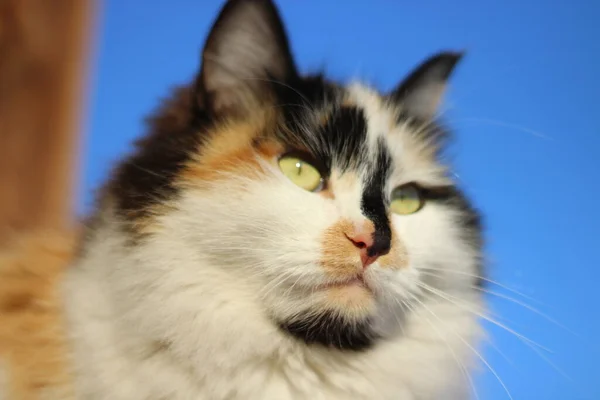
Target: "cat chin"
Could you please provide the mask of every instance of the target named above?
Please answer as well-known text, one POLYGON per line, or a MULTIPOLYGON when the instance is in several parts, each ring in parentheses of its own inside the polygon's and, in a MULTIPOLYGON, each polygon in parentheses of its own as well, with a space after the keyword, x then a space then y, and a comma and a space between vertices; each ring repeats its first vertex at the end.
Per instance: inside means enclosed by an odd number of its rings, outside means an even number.
POLYGON ((331 285, 323 286, 309 294, 305 293, 304 299, 300 301, 291 301, 297 311, 290 315, 277 317, 278 325, 287 333, 309 345, 319 345, 340 350, 359 351, 367 349, 374 345, 388 329, 382 330, 380 313, 382 305, 377 301, 377 297, 370 287, 361 282, 351 282, 343 285, 331 285))

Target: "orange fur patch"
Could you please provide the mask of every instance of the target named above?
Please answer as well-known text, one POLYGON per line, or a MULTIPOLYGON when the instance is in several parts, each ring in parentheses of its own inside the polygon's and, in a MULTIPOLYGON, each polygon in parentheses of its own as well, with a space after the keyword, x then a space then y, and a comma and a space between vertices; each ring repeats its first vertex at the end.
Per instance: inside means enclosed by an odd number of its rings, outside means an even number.
POLYGON ((391 245, 389 253, 380 257, 377 261, 381 268, 388 268, 394 270, 398 270, 404 268, 408 265, 408 255, 406 247, 402 241, 395 232, 392 226, 392 232, 391 245))
POLYGON ((319 195, 325 198, 330 199, 334 199, 335 197, 334 192, 329 184, 324 188, 324 189, 317 193, 319 195))
POLYGON ((63 328, 63 315, 60 297, 57 289, 60 279, 74 252, 75 235, 46 233, 20 238, 0 252, 0 368, 6 367, 7 371, 0 371, 8 380, 9 398, 22 400, 44 398, 68 399, 73 397, 66 356, 67 352, 63 328))
POLYGON ((238 176, 257 178, 264 172, 260 165, 258 156, 270 162, 278 155, 284 151, 284 146, 276 141, 264 138, 264 134, 274 127, 275 122, 272 116, 264 115, 251 121, 235 122, 225 122, 215 131, 210 133, 211 138, 208 143, 203 144, 196 157, 183 171, 180 180, 185 184, 196 186, 200 185, 204 182, 209 182, 221 179, 226 179, 227 173, 234 173, 238 176))
POLYGON ((362 270, 362 265, 359 252, 355 246, 346 235, 351 233, 354 229, 352 222, 346 219, 342 219, 325 230, 321 241, 322 245, 322 251, 321 264, 331 278, 338 279, 347 279, 353 277, 362 270))
MULTIPOLYGON (((206 133, 208 141, 200 145, 195 156, 182 170, 177 180, 177 184, 187 188, 202 188, 214 182, 229 179, 233 176, 255 179, 261 179, 265 172, 260 160, 275 164, 278 156, 284 152, 286 146, 269 137, 272 132, 277 126, 276 120, 277 116, 274 112, 267 110, 256 110, 254 118, 245 120, 227 120, 222 122, 212 131, 206 133)), ((135 228, 137 232, 145 234, 155 233, 162 228, 154 216, 166 214, 172 206, 168 204, 163 203, 152 206, 148 211, 148 215, 143 218, 137 218, 135 228)))

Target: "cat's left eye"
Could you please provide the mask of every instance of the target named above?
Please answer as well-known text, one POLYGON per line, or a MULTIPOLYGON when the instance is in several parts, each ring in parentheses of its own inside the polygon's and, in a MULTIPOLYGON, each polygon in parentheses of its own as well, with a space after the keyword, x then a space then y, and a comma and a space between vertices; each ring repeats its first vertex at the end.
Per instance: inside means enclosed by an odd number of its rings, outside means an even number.
POLYGON ((324 181, 321 173, 314 165, 299 157, 289 155, 291 156, 284 156, 279 159, 279 166, 283 174, 295 184, 305 190, 313 192, 319 190, 323 187, 324 181))
POLYGON ((419 187, 414 184, 406 184, 398 187, 392 192, 390 208, 395 214, 406 215, 413 214, 421 209, 424 203, 424 197, 419 187))

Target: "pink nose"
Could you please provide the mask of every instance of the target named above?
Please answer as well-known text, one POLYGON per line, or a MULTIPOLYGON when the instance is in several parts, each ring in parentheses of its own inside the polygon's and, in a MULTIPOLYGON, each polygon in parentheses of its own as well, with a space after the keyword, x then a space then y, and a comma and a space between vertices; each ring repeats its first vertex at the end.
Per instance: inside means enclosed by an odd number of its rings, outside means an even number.
POLYGON ((347 235, 348 239, 359 249, 361 259, 364 270, 370 265, 376 261, 381 255, 385 254, 384 252, 380 252, 374 251, 373 247, 374 241, 372 233, 357 233, 350 236, 347 235))

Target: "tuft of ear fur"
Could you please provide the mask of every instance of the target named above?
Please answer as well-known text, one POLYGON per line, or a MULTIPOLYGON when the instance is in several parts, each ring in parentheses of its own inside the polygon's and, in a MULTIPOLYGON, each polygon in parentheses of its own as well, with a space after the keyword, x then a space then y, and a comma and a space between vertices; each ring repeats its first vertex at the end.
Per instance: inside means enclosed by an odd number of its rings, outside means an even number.
POLYGON ((268 100, 272 97, 271 86, 274 82, 284 82, 297 75, 283 23, 275 6, 271 0, 230 0, 225 4, 212 28, 203 51, 201 72, 197 83, 199 91, 198 98, 204 108, 216 114, 229 113, 242 113, 257 104, 268 100))
POLYGON ((463 56, 463 52, 441 52, 429 58, 412 71, 394 90, 390 96, 392 100, 401 105, 403 110, 408 114, 426 120, 432 119, 435 115, 446 89, 447 81, 454 70, 457 64, 463 56))

